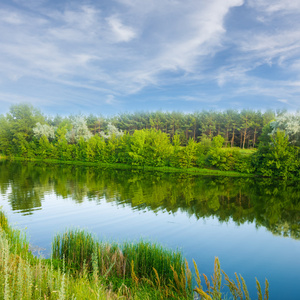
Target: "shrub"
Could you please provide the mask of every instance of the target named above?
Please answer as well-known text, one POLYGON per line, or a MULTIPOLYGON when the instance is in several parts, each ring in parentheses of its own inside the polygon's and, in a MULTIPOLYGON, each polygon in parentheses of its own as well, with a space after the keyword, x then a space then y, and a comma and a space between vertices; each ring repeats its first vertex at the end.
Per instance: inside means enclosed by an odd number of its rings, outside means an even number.
POLYGON ((210 166, 214 166, 220 170, 225 171, 234 170, 236 162, 240 159, 240 154, 238 150, 229 148, 211 148, 211 149, 208 153, 207 161, 210 166))

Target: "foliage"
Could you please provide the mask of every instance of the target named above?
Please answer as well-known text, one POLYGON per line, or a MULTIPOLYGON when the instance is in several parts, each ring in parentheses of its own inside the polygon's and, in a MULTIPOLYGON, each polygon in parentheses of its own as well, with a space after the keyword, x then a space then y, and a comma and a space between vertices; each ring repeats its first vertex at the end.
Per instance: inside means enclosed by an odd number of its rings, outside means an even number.
POLYGON ((191 138, 190 138, 186 147, 183 147, 178 154, 178 166, 181 168, 190 168, 195 166, 196 161, 196 157, 197 145, 195 141, 191 138))
POLYGON ((74 116, 72 119, 72 128, 71 130, 67 132, 65 136, 68 142, 73 144, 76 143, 77 143, 82 139, 86 141, 91 138, 92 135, 87 126, 86 121, 84 117, 79 115, 80 116, 74 116))
POLYGON ((107 128, 107 134, 103 133, 105 132, 103 131, 100 132, 100 136, 106 139, 109 139, 113 137, 118 138, 122 136, 124 135, 122 134, 124 134, 122 130, 120 130, 110 123, 108 123, 107 128))
POLYGON ((33 129, 34 135, 37 139, 39 139, 44 136, 48 139, 52 139, 52 141, 55 137, 55 127, 51 126, 47 124, 41 124, 39 121, 33 129))
MULTIPOLYGON (((239 151, 233 148, 221 148, 213 147, 208 153, 208 155, 207 160, 210 165, 224 171, 234 170, 238 168, 237 165, 240 161, 241 157, 239 151)), ((244 169, 240 168, 239 171, 245 171, 244 169)))
POLYGON ((21 154, 25 156, 30 152, 29 145, 33 138, 34 133, 33 129, 37 122, 44 122, 44 118, 40 111, 34 108, 33 106, 25 104, 21 104, 19 105, 12 105, 9 111, 6 116, 1 115, 0 120, 0 150, 5 154, 12 155, 21 154))
MULTIPOLYGON (((291 145, 287 136, 284 131, 280 131, 279 128, 275 134, 270 134, 269 142, 261 144, 255 156, 254 161, 255 166, 258 173, 264 176, 275 177, 280 177, 285 179, 292 178, 299 178, 300 173, 299 148, 291 145)), ((270 127, 266 128, 270 130, 270 127)))
POLYGON ((253 165, 253 156, 255 152, 250 154, 243 154, 239 151, 236 150, 236 161, 235 161, 233 169, 238 172, 251 174, 254 173, 255 173, 255 168, 253 165))
POLYGON ((290 142, 294 145, 300 146, 300 114, 299 112, 294 114, 292 113, 285 113, 278 116, 274 121, 270 123, 271 129, 272 127, 271 135, 275 136, 278 130, 283 131, 288 135, 289 139, 290 142))
POLYGON ((165 166, 168 162, 173 151, 168 135, 154 129, 148 130, 144 129, 142 130, 136 130, 133 134, 130 140, 130 149, 129 153, 128 153, 132 160, 132 165, 141 165, 154 166, 158 167, 161 166, 165 166))
POLYGON ((264 176, 287 178, 297 177, 299 172, 299 149, 297 145, 299 118, 297 114, 290 118, 285 114, 279 115, 275 121, 261 127, 274 117, 274 113, 270 112, 263 113, 245 110, 240 113, 229 110, 223 113, 219 112, 196 112, 192 114, 170 113, 159 112, 128 115, 122 115, 114 118, 108 119, 91 115, 86 118, 80 115, 67 118, 44 118, 39 111, 28 105, 14 105, 6 116, 0 116, 0 150, 4 155, 19 156, 27 159, 48 158, 66 161, 76 161, 113 164, 120 163, 140 167, 172 167, 184 169, 188 169, 197 167, 217 169, 223 171, 236 171, 244 173, 257 173, 264 176), (285 128, 292 144, 287 144, 273 131, 277 128, 285 128), (245 147, 258 145, 259 150, 256 154, 250 153, 244 156, 243 151, 245 147), (238 150, 233 146, 238 143, 237 138, 239 138, 239 145, 243 150, 238 150), (122 128, 128 131, 123 132, 122 128))
POLYGON ((225 140, 224 139, 221 135, 218 135, 214 137, 212 141, 212 147, 217 148, 222 148, 223 145, 225 140))

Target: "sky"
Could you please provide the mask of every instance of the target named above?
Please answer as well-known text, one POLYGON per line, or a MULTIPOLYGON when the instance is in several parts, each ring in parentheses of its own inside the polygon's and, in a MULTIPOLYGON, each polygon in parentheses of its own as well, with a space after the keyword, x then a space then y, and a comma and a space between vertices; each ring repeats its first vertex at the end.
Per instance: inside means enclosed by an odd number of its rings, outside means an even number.
POLYGON ((29 103, 49 114, 71 114, 75 113, 113 115, 124 112, 161 110, 190 112, 204 110, 249 109, 260 110, 284 108, 292 112, 300 109, 300 0, 92 0, 68 0, 0 0, 0 114, 7 112, 12 104, 29 103))

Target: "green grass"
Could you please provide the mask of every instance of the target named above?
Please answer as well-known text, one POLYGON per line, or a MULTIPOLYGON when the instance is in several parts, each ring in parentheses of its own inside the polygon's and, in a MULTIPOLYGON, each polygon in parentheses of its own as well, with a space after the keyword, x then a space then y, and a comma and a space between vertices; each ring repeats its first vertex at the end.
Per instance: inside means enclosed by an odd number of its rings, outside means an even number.
POLYGON ((184 260, 180 252, 166 249, 159 245, 143 241, 131 243, 127 242, 123 244, 100 242, 89 233, 79 229, 69 230, 62 234, 57 234, 54 238, 52 245, 52 258, 55 260, 64 260, 66 268, 72 271, 73 273, 86 271, 90 273, 96 272, 103 276, 109 276, 134 280, 136 277, 148 280, 155 281, 158 274, 161 283, 168 284, 170 283, 175 284, 174 277, 174 273, 170 267, 171 265, 177 273, 180 273, 182 268, 184 268, 184 260))
POLYGON ((250 155, 254 154, 257 150, 256 148, 246 149, 242 149, 238 147, 235 147, 230 149, 235 149, 239 151, 240 154, 245 155, 250 155))

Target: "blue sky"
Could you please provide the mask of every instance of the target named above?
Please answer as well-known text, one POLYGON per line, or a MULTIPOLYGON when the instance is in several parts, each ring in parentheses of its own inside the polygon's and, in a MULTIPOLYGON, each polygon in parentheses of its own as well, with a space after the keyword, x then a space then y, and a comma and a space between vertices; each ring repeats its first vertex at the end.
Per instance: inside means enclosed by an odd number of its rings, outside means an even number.
POLYGON ((282 108, 294 111, 300 108, 300 0, 106 0, 91 1, 37 0, 1 0, 0 7, 0 113, 6 113, 10 105, 22 102, 30 103, 49 114, 91 113, 108 115, 139 110, 178 110, 188 112, 205 109, 223 110, 228 108, 239 109, 247 108, 260 110, 282 108))

